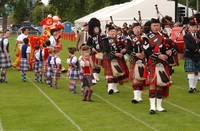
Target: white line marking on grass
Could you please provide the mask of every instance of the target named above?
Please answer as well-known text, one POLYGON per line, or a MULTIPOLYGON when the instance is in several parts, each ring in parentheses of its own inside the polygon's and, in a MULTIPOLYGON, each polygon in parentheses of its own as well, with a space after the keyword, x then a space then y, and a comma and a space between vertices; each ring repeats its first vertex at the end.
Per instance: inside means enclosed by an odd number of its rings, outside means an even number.
POLYGON ((108 104, 114 108, 127 115, 128 116, 129 116, 140 123, 153 130, 158 131, 158 130, 153 127, 152 126, 148 124, 144 121, 131 114, 120 108, 108 101, 103 98, 95 93, 93 94, 108 104))
MULTIPOLYGON (((129 113, 120 108, 108 101, 103 98, 95 93, 93 93, 94 95, 108 104, 114 108, 128 116, 129 116, 140 123, 151 129, 155 131, 159 131, 153 127, 152 126, 148 124, 144 121, 129 113)), ((69 79, 68 79, 62 75, 62 77, 68 80, 69 82, 69 79)), ((79 85, 78 83, 77 85, 79 85)))
MULTIPOLYGON (((198 117, 200 117, 200 114, 194 113, 196 112, 190 111, 190 110, 185 108, 173 103, 165 101, 162 102, 164 102, 175 107, 187 112, 188 112, 198 117)), ((126 88, 131 89, 130 87, 126 86, 125 85, 126 88)), ((180 88, 181 89, 185 89, 178 86, 175 86, 180 88)), ((148 95, 148 94, 143 92, 143 94, 148 95)), ((104 76, 99 75, 102 77, 104 76)))
POLYGON ((75 127, 78 127, 76 128, 80 131, 82 131, 82 130, 79 125, 78 125, 66 114, 64 112, 50 97, 44 92, 41 90, 39 86, 38 86, 33 82, 32 81, 29 77, 27 77, 28 79, 31 83, 33 85, 37 88, 40 92, 41 93, 53 104, 56 109, 57 107, 57 109, 60 113, 64 115, 65 119, 66 117, 68 121, 69 120, 75 127))
POLYGON ((4 131, 3 126, 0 118, 0 131, 4 131))

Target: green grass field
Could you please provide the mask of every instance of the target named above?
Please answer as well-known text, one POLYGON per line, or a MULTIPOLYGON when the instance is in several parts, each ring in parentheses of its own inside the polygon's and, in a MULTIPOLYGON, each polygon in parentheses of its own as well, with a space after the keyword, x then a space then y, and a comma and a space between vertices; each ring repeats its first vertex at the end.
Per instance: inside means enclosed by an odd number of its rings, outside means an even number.
MULTIPOLYGON (((168 98, 164 100, 163 107, 169 111, 165 113, 158 112, 154 115, 150 115, 149 112, 148 87, 143 94, 143 102, 138 104, 132 104, 131 102, 133 95, 131 83, 128 83, 123 86, 119 86, 120 93, 109 95, 108 96, 105 79, 103 76, 103 69, 101 72, 101 81, 94 87, 94 93, 92 99, 96 102, 83 102, 80 89, 78 84, 78 94, 73 94, 68 91, 69 80, 65 77, 66 73, 62 73, 62 77, 59 81, 59 89, 57 90, 49 87, 43 84, 38 84, 34 83, 34 72, 28 72, 27 74, 28 78, 26 83, 21 83, 21 73, 13 68, 8 70, 7 78, 8 84, 4 84, 0 83, 0 130, 11 131, 74 131, 78 130, 89 131, 145 131, 153 130, 166 131, 196 131, 200 130, 200 93, 193 94, 189 94, 188 91, 187 75, 183 70, 183 65, 184 61, 180 61, 180 66, 175 68, 175 73, 173 76, 173 85, 170 89, 170 94, 168 98)), ((61 57, 63 61, 63 65, 67 68, 67 66, 65 62, 68 56, 67 49, 68 46, 75 46, 75 43, 64 41, 62 41, 63 46, 63 50, 61 54, 61 57)), ((15 52, 11 51, 13 50, 16 38, 13 35, 10 39, 10 50, 13 60, 15 60, 15 52)), ((198 84, 198 89, 199 88, 200 84, 198 84)))

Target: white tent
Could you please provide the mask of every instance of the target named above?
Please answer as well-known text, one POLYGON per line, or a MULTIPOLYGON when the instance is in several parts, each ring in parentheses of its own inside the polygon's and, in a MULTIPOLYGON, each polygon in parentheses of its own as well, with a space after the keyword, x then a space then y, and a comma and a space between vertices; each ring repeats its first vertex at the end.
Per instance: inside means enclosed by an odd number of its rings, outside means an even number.
MULTIPOLYGON (((75 27, 82 27, 82 25, 86 22, 88 22, 91 18, 95 17, 99 19, 101 22, 102 29, 104 29, 105 25, 111 21, 110 18, 110 16, 112 16, 115 24, 119 26, 122 26, 123 23, 126 22, 129 24, 133 23, 134 22, 133 18, 136 17, 134 18, 138 19, 138 11, 141 11, 142 21, 144 22, 149 20, 152 18, 157 18, 157 15, 155 7, 156 3, 158 6, 159 11, 163 16, 167 15, 171 16, 173 19, 174 21, 175 11, 175 3, 174 1, 162 0, 132 0, 131 2, 127 2, 123 4, 120 4, 106 7, 99 10, 95 12, 76 20, 75 23, 75 27)), ((193 15, 192 14, 192 11, 189 7, 189 16, 193 15)), ((178 7, 185 7, 184 5, 178 4, 178 7)))

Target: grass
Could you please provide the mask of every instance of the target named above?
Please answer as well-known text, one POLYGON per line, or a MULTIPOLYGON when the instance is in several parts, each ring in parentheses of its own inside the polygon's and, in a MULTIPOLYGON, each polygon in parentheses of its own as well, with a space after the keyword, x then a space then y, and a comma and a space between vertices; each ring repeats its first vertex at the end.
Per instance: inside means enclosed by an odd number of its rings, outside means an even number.
MULTIPOLYGON (((199 111, 200 103, 199 101, 200 97, 200 93, 192 94, 188 94, 188 88, 187 75, 183 70, 183 65, 184 61, 180 61, 180 66, 175 68, 175 73, 173 76, 173 85, 170 89, 170 96, 164 100, 163 105, 168 111, 167 113, 156 113, 156 115, 149 115, 148 87, 143 94, 143 102, 138 104, 132 104, 131 101, 133 97, 131 82, 123 86, 119 86, 120 93, 112 95, 108 95, 106 85, 105 78, 101 76, 101 80, 95 87, 93 97, 92 97, 95 102, 83 102, 79 85, 78 88, 78 94, 71 94, 67 89, 69 82, 64 73, 59 81, 59 89, 50 88, 43 84, 34 84, 34 72, 27 72, 29 80, 25 83, 21 83, 21 76, 20 72, 14 69, 9 69, 7 77, 9 84, 4 84, 0 83, 0 119, 3 130, 0 125, 0 130, 13 131, 74 131, 78 130, 89 131, 131 131, 135 130, 140 131, 158 130, 163 131, 195 131, 200 129, 200 109, 199 111)), ((75 46, 75 42, 62 41, 63 45, 63 50, 61 54, 61 57, 63 61, 63 65, 67 68, 67 66, 65 62, 68 56, 67 47, 71 46, 75 46)), ((14 47, 16 36, 11 36, 10 41, 11 45, 10 50, 12 53, 12 59, 15 60, 15 53, 11 51, 14 47)), ((100 74, 103 76, 103 69, 100 74)))

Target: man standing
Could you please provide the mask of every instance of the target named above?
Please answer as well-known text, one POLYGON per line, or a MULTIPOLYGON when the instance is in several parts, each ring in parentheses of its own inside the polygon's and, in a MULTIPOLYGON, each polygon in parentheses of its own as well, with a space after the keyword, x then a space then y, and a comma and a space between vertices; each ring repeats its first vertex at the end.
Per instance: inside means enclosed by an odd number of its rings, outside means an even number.
POLYGON ((7 68, 10 68, 12 65, 10 57, 9 48, 9 43, 8 38, 10 34, 9 30, 5 30, 7 31, 4 31, 4 39, 3 37, 1 41, 1 45, 0 49, 1 47, 0 56, 0 69, 2 68, 0 81, 3 83, 7 83, 6 78, 7 68))
POLYGON ((189 93, 192 93, 197 91, 196 88, 198 81, 198 72, 200 72, 200 33, 197 32, 197 26, 195 22, 191 22, 189 26, 189 32, 184 36, 185 52, 185 61, 184 68, 185 72, 188 72, 189 91, 189 93))
POLYGON ((150 24, 151 31, 148 33, 147 34, 148 42, 144 42, 143 48, 144 48, 145 55, 147 58, 147 67, 148 71, 147 75, 146 84, 149 85, 149 95, 150 105, 150 109, 149 113, 151 114, 155 114, 156 112, 156 110, 160 112, 165 112, 167 111, 163 108, 162 107, 162 102, 163 98, 168 96, 168 90, 170 85, 169 82, 169 57, 170 57, 176 53, 176 51, 172 46, 172 44, 168 38, 163 35, 160 31, 161 31, 161 27, 159 19, 156 19, 152 18, 151 21, 151 26, 150 24), (159 77, 157 73, 156 72, 157 67, 159 67, 162 66, 165 71, 161 71, 161 72, 164 76, 166 84, 164 86, 157 83, 159 82, 157 78, 159 77), (164 74, 163 73, 167 72, 164 74))
POLYGON ((88 30, 88 23, 86 23, 83 25, 83 29, 84 28, 82 32, 78 34, 77 41, 77 45, 76 46, 77 50, 81 50, 80 49, 83 44, 87 44, 87 41, 89 37, 88 30))
POLYGON ((17 41, 14 49, 15 52, 17 47, 18 47, 18 56, 14 63, 13 62, 12 66, 15 67, 19 66, 21 54, 21 48, 23 44, 24 44, 23 39, 28 37, 28 30, 25 26, 24 29, 23 27, 21 31, 22 33, 17 37, 17 41))

